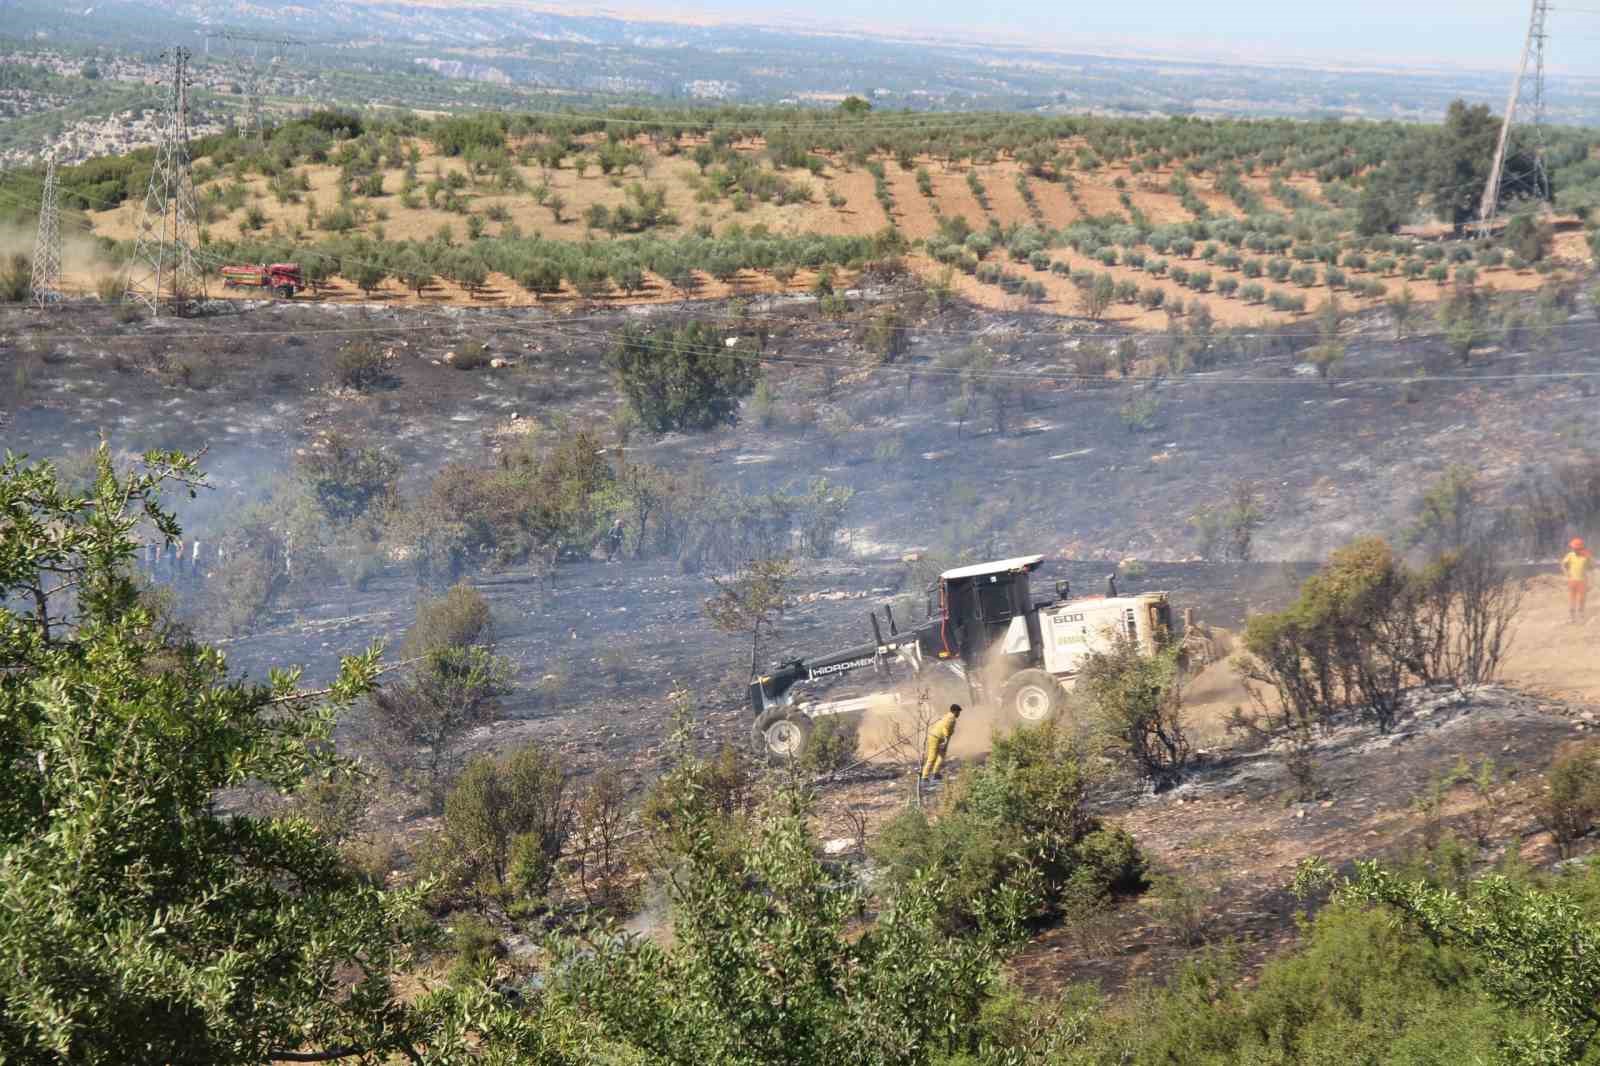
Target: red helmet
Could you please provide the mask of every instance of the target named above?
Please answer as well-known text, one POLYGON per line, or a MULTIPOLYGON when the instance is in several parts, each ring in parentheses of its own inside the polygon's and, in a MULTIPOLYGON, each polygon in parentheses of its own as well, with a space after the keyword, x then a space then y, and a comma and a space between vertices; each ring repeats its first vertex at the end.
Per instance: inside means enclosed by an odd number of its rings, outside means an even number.
POLYGON ((1585 542, 1580 538, 1574 538, 1570 543, 1570 548, 1575 551, 1582 551, 1585 547, 1585 542))

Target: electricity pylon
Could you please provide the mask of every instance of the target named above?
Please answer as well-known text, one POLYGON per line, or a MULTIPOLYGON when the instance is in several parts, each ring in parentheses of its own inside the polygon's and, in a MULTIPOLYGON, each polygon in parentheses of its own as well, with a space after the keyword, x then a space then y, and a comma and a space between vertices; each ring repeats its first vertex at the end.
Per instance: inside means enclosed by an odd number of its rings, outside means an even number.
POLYGON ((53 154, 48 160, 45 180, 40 203, 37 232, 30 284, 30 300, 41 309, 61 299, 61 242, 55 160, 53 154))
POLYGON ((1517 75, 1511 89, 1488 179, 1479 210, 1479 227, 1482 234, 1487 235, 1496 213, 1503 183, 1507 149, 1511 131, 1521 106, 1524 86, 1528 79, 1531 59, 1533 70, 1529 107, 1533 142, 1534 168, 1531 177, 1534 194, 1540 201, 1549 199, 1550 188, 1545 163, 1543 138, 1545 45, 1548 38, 1547 27, 1550 0, 1531 0, 1530 21, 1517 75))
POLYGON ((269 67, 278 63, 283 49, 303 47, 305 42, 285 37, 278 37, 227 30, 215 30, 206 32, 207 48, 212 37, 228 41, 241 74, 246 98, 247 132, 258 137, 265 135, 262 119, 262 87, 263 75, 259 65, 261 45, 272 45, 272 55, 268 63, 269 67))
POLYGON ((189 50, 181 47, 172 51, 173 71, 172 89, 155 158, 129 272, 125 300, 142 303, 155 315, 159 315, 163 301, 180 310, 192 299, 204 296, 203 274, 195 264, 198 214, 189 154, 189 50))

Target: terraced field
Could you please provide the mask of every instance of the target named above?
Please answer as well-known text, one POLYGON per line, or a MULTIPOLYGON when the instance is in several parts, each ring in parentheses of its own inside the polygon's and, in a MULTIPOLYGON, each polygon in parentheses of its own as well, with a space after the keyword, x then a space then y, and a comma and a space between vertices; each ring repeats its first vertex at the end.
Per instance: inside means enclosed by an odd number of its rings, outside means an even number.
MULTIPOLYGON (((1329 133, 1311 126, 1305 150, 1228 148, 1238 129, 1259 132, 1272 124, 1217 126, 1214 144, 1201 140, 1144 152, 1140 143, 1174 124, 1138 122, 1122 142, 1101 129, 956 151, 929 133, 923 146, 800 144, 802 133, 584 132, 519 131, 514 121, 476 146, 435 131, 368 130, 356 136, 275 138, 264 151, 230 138, 207 142, 195 168, 206 264, 290 258, 318 269, 314 298, 430 304, 643 303, 849 286, 864 266, 909 270, 930 285, 988 307, 1096 317, 1138 328, 1161 328, 1200 304, 1224 327, 1293 322, 1334 295, 1357 311, 1408 290, 1423 305, 1467 285, 1522 292, 1589 265, 1589 252, 1577 217, 1554 217, 1540 263, 1519 255, 1503 241, 1451 239, 1449 227, 1421 224, 1362 238, 1353 229, 1366 149, 1323 144, 1329 133)), ((125 245, 137 234, 143 204, 133 196, 74 220, 83 231, 125 245)), ((113 256, 73 271, 69 283, 86 292, 116 265, 113 256)))

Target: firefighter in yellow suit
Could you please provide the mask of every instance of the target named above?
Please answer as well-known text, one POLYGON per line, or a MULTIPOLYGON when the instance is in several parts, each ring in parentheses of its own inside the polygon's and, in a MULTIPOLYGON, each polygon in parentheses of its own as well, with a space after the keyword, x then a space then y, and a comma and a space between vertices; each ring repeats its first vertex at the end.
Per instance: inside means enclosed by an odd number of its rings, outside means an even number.
POLYGON ((940 718, 931 728, 928 735, 926 755, 921 774, 922 779, 926 781, 935 779, 943 765, 945 753, 956 728, 962 709, 959 704, 951 704, 947 713, 940 718))

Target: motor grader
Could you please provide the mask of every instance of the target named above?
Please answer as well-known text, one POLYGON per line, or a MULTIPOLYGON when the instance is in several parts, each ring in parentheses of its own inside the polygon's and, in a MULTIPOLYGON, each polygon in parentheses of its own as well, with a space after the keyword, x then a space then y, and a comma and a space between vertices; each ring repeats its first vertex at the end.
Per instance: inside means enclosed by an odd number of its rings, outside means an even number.
POLYGON ((1044 556, 1031 555, 944 570, 928 593, 925 620, 901 633, 891 607, 871 612, 872 642, 825 655, 787 661, 751 681, 749 688, 756 750, 776 759, 797 759, 806 748, 814 722, 823 717, 880 709, 900 702, 895 689, 908 679, 924 690, 934 684, 972 706, 991 705, 1011 724, 1038 724, 1064 713, 1082 661, 1094 651, 1108 650, 1121 637, 1132 638, 1145 654, 1153 654, 1174 638, 1167 592, 1118 595, 1111 577, 1106 595, 1073 597, 1067 582, 1057 582, 1053 598, 1034 600, 1029 577, 1041 564, 1044 556), (806 687, 868 669, 881 679, 879 694, 828 701, 801 699, 806 687))

